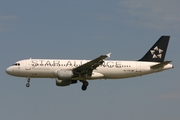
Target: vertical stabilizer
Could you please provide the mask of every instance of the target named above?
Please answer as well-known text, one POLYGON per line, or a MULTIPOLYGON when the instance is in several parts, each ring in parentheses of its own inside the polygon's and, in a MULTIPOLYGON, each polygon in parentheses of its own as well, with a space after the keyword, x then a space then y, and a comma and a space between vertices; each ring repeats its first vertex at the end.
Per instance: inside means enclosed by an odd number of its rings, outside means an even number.
POLYGON ((158 62, 163 62, 165 58, 166 52, 168 45, 170 37, 171 36, 161 36, 159 39, 151 48, 139 61, 143 61, 158 62))

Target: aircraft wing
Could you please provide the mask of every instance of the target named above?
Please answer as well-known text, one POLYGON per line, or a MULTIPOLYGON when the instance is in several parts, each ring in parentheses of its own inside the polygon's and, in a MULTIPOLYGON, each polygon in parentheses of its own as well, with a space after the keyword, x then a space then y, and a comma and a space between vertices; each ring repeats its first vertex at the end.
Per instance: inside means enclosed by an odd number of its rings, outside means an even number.
POLYGON ((98 66, 102 65, 104 61, 103 61, 106 57, 110 57, 110 55, 111 53, 108 54, 99 56, 100 57, 95 58, 95 59, 88 62, 84 64, 73 69, 73 71, 75 74, 84 76, 85 75, 91 76, 92 75, 92 71, 98 67, 98 66))

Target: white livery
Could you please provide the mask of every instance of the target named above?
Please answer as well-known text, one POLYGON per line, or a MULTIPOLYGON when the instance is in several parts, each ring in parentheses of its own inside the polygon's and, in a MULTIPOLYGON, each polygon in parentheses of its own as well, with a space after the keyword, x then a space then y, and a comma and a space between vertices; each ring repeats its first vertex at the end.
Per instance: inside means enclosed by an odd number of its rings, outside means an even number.
POLYGON ((71 84, 77 83, 77 81, 83 82, 82 86, 82 90, 86 90, 89 83, 86 81, 88 80, 103 79, 117 79, 133 77, 140 76, 144 75, 158 72, 173 68, 172 64, 169 63, 172 61, 164 61, 165 56, 170 36, 162 36, 152 47, 144 56, 144 57, 139 60, 135 61, 126 61, 108 60, 104 60, 105 58, 110 57, 111 53, 104 55, 102 55, 93 60, 76 60, 54 59, 31 59, 21 60, 16 62, 11 66, 6 69, 6 73, 10 75, 21 77, 25 77, 27 78, 27 82, 26 87, 30 87, 30 78, 55 78, 56 80, 56 85, 59 86, 67 86, 71 84))

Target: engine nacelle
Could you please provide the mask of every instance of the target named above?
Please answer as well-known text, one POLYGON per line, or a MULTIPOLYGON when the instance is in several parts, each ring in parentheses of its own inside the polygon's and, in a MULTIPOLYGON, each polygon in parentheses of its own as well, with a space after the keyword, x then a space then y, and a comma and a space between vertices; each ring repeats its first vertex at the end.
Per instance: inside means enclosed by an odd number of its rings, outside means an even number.
POLYGON ((56 86, 69 86, 71 83, 71 81, 66 81, 68 80, 63 81, 63 80, 56 79, 56 86))
POLYGON ((70 86, 68 85, 73 84, 77 83, 77 80, 60 80, 56 78, 56 85, 59 86, 70 86))
POLYGON ((64 70, 58 70, 57 73, 57 78, 60 80, 71 80, 73 75, 73 72, 72 71, 64 70))

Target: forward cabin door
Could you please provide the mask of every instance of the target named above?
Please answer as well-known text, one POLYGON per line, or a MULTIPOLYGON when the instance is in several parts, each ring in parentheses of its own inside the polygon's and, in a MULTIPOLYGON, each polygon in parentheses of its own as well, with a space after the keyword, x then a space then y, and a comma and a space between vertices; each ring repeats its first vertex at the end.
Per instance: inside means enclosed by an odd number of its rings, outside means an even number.
POLYGON ((27 60, 26 63, 26 70, 31 70, 31 65, 30 61, 27 60))

